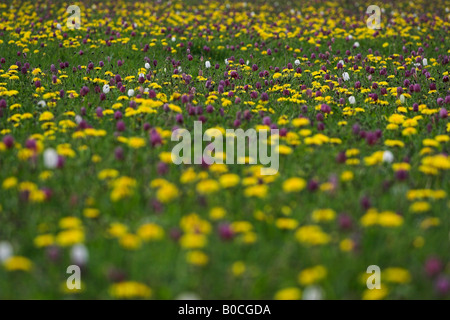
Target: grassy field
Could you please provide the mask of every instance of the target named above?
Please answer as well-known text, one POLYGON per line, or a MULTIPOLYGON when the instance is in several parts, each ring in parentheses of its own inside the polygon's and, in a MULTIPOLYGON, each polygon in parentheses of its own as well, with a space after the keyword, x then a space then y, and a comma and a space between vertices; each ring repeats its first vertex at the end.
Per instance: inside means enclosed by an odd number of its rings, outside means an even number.
POLYGON ((450 7, 447 1, 417 1, 373 2, 381 8, 381 29, 368 29, 366 9, 349 1, 233 2, 174 1, 170 2, 118 1, 71 3, 43 0, 2 2, 0 12, 0 299, 111 299, 120 298, 169 299, 181 298, 226 299, 446 299, 450 298, 449 143, 450 74, 450 7), (278 141, 279 171, 274 175, 260 175, 261 164, 173 164, 171 132, 178 127, 193 130, 194 121, 203 121, 203 129, 280 129, 278 136, 269 137, 278 141), (370 264, 381 268, 381 289, 369 290, 366 284, 370 264), (69 289, 66 284, 70 264, 81 267, 81 289, 69 289), (79 18, 67 12, 69 4, 79 7, 79 18))

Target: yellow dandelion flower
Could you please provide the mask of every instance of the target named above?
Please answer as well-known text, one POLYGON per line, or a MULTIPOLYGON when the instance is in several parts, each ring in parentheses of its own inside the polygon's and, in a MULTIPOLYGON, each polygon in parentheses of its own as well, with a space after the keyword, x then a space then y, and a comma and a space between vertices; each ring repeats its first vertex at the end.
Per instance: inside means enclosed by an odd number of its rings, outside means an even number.
POLYGON ((301 285, 310 285, 316 283, 321 280, 325 278, 327 275, 327 270, 324 266, 320 265, 318 265, 311 268, 305 269, 299 273, 298 280, 301 285))
POLYGON ((205 235, 201 234, 187 233, 189 234, 185 234, 180 238, 179 242, 182 248, 190 249, 201 248, 205 246, 207 242, 207 239, 205 235))
POLYGON ((241 241, 245 244, 252 244, 256 242, 257 241, 257 237, 256 233, 252 232, 244 232, 239 239, 241 241))
POLYGON ((251 231, 253 228, 252 224, 250 222, 246 221, 236 221, 232 223, 231 224, 231 229, 232 229, 234 233, 245 233, 251 231))
POLYGON ((44 171, 39 174, 39 179, 43 181, 47 181, 49 179, 53 176, 53 172, 48 170, 44 171))
POLYGON ((424 201, 417 201, 410 205, 409 209, 411 212, 418 213, 429 211, 431 209, 431 205, 428 202, 424 201))
POLYGON ((241 276, 246 270, 246 266, 244 262, 240 261, 237 261, 233 263, 231 267, 231 271, 234 276, 237 277, 241 276))
POLYGON ((190 183, 196 180, 197 176, 197 175, 192 167, 190 167, 184 171, 181 175, 180 180, 180 182, 184 184, 189 183, 190 183))
POLYGON ((345 151, 345 154, 347 158, 349 158, 359 155, 360 153, 359 149, 353 148, 354 149, 349 149, 345 151))
POLYGON ((341 181, 345 182, 353 180, 354 176, 353 172, 349 171, 345 171, 341 174, 340 179, 341 177, 341 181))
POLYGON ((100 163, 102 160, 101 156, 97 155, 93 155, 91 159, 92 162, 95 163, 100 163))
POLYGON ((65 229, 78 228, 82 226, 82 223, 80 219, 76 217, 70 216, 69 217, 65 217, 59 220, 59 227, 63 229, 65 229))
POLYGON ((124 282, 114 283, 109 289, 109 293, 112 297, 120 299, 146 298, 150 298, 152 294, 152 290, 148 286, 144 284, 132 281, 128 281, 124 282))
POLYGON ((310 122, 309 119, 305 118, 296 118, 291 121, 291 122, 294 127, 300 127, 309 125, 310 122))
POLYGON ((85 208, 83 211, 83 215, 88 218, 96 218, 100 215, 100 211, 98 209, 94 208, 85 208))
POLYGON ((304 179, 296 177, 295 177, 287 179, 283 183, 283 191, 287 193, 294 192, 298 192, 302 190, 306 187, 306 182, 304 179))
POLYGON ((247 187, 244 191, 244 195, 247 197, 254 197, 263 198, 267 195, 268 189, 267 185, 261 184, 259 185, 255 185, 247 187))
POLYGON ((39 118, 39 121, 49 121, 53 119, 54 119, 54 115, 50 112, 48 111, 46 111, 42 113, 39 118))
POLYGON ((316 222, 330 221, 334 219, 336 215, 336 213, 334 210, 330 209, 317 209, 313 211, 312 216, 312 220, 316 222))
MULTIPOLYGON (((214 163, 213 164, 209 166, 209 171, 215 173, 224 173, 228 172, 228 168, 227 168, 226 164, 214 163)), ((224 153, 223 155, 225 155, 224 153)))
POLYGON ((152 223, 148 223, 139 227, 137 231, 137 235, 142 239, 146 241, 157 240, 161 240, 164 236, 164 229, 160 226, 156 224, 152 223))
POLYGON ((193 265, 200 266, 206 265, 209 261, 209 257, 203 252, 198 250, 193 250, 195 251, 191 251, 186 254, 186 259, 188 263, 193 265))
POLYGON ((5 261, 4 264, 5 269, 9 271, 29 271, 32 269, 33 263, 28 258, 21 256, 12 256, 5 261))
POLYGON ((224 208, 220 207, 214 207, 210 209, 209 215, 212 220, 219 220, 226 216, 226 211, 224 208))
POLYGON ((404 146, 404 142, 403 142, 399 140, 388 140, 390 139, 386 140, 384 144, 387 146, 392 147, 398 147, 403 148, 404 146))
POLYGON ((156 194, 156 196, 159 201, 163 203, 168 203, 177 198, 179 194, 179 190, 178 189, 174 184, 170 183, 164 183, 158 190, 156 194))
POLYGON ((40 248, 42 247, 46 247, 54 244, 54 236, 50 234, 45 234, 37 236, 34 240, 34 243, 36 247, 40 248))
POLYGON ((392 164, 392 167, 394 171, 399 171, 401 170, 405 171, 409 171, 411 167, 410 163, 402 162, 400 163, 396 163, 392 164))
POLYGON ((183 231, 190 233, 196 233, 201 232, 199 233, 207 234, 211 232, 211 225, 208 221, 201 219, 196 213, 192 213, 190 214, 182 217, 180 221, 180 226, 183 231))
POLYGON ((402 225, 404 220, 402 216, 399 215, 394 212, 388 211, 384 211, 386 212, 381 212, 378 216, 378 223, 380 226, 387 227, 397 227, 402 225))
POLYGON ((136 149, 144 147, 146 145, 146 141, 144 138, 138 137, 132 137, 128 139, 128 146, 130 146, 132 148, 136 149))
POLYGON ((276 292, 275 296, 274 297, 275 300, 300 300, 301 298, 301 290, 298 288, 294 287, 290 287, 288 288, 282 289, 276 292))
POLYGON ((420 248, 424 246, 425 242, 425 239, 421 236, 419 236, 415 238, 413 242, 413 246, 416 248, 420 248))
POLYGON ((98 178, 101 180, 109 179, 113 178, 117 178, 115 177, 119 176, 119 172, 117 170, 113 169, 105 169, 101 171, 100 171, 98 175, 98 178))
POLYGON ((4 180, 2 184, 2 188, 6 190, 15 187, 18 183, 18 179, 15 177, 9 177, 4 180))
POLYGON ((56 238, 56 243, 57 243, 61 246, 65 247, 66 246, 71 246, 78 243, 82 243, 84 240, 84 234, 82 230, 78 229, 70 229, 63 231, 59 232, 56 238))
POLYGON ((330 240, 330 236, 324 232, 322 230, 319 226, 315 225, 306 225, 301 227, 296 231, 296 232, 295 236, 300 243, 302 243, 312 245, 322 245, 327 244, 330 240))
POLYGON ((114 237, 118 237, 118 238, 126 234, 128 229, 129 228, 125 225, 120 223, 112 223, 109 228, 108 231, 109 234, 114 237))
POLYGON ((130 250, 134 250, 138 249, 141 245, 141 241, 139 237, 133 234, 127 233, 123 235, 122 235, 119 240, 119 244, 124 248, 130 250))
POLYGON ((436 217, 430 217, 425 219, 421 222, 420 227, 423 229, 428 229, 428 228, 440 225, 440 219, 436 217))
POLYGON ((411 276, 408 270, 402 268, 398 268, 390 267, 392 268, 387 268, 382 272, 381 277, 384 280, 388 282, 395 283, 400 283, 398 284, 406 283, 410 282, 411 278, 411 276))
POLYGON ((159 155, 160 160, 165 163, 169 163, 168 164, 172 163, 172 153, 170 152, 161 152, 159 155))
POLYGON ((446 142, 450 141, 450 137, 447 135, 439 135, 435 137, 435 140, 439 142, 446 142))
POLYGON ((341 251, 347 252, 352 251, 355 245, 354 241, 350 239, 346 238, 341 241, 339 245, 341 251))
POLYGON ((297 220, 289 218, 278 218, 275 223, 278 229, 290 230, 295 229, 298 225, 299 224, 297 220))
POLYGON ((219 181, 220 185, 224 188, 228 188, 236 186, 239 182, 240 181, 240 177, 236 174, 228 173, 230 174, 225 174, 221 176, 220 175, 219 181))
POLYGON ((291 154, 293 152, 292 148, 288 147, 290 146, 282 145, 278 145, 278 146, 277 150, 279 154, 286 155, 291 154))
POLYGON ((380 289, 373 288, 375 289, 367 289, 363 292, 362 299, 363 300, 381 300, 385 298, 388 294, 389 292, 387 288, 387 287, 382 284, 380 289))
POLYGON ((196 188, 197 192, 203 195, 210 194, 216 192, 220 189, 220 184, 216 181, 211 179, 208 179, 201 181, 197 184, 196 188))
POLYGON ((416 129, 413 127, 409 127, 405 128, 402 132, 402 135, 407 136, 413 135, 417 134, 417 129, 416 129))

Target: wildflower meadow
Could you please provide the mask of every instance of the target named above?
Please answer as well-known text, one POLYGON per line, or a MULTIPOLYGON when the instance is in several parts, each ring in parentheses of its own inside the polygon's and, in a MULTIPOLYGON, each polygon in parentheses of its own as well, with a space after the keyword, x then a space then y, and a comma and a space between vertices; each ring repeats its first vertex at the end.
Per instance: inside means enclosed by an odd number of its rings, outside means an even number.
POLYGON ((351 299, 450 299, 450 135, 450 3, 444 0, 378 1, 246 1, 85 1, 16 0, 0 2, 0 299, 262 299, 266 300, 351 299))

